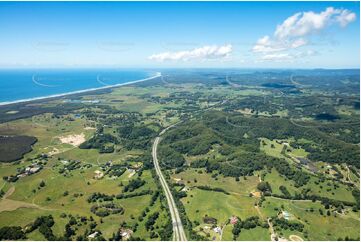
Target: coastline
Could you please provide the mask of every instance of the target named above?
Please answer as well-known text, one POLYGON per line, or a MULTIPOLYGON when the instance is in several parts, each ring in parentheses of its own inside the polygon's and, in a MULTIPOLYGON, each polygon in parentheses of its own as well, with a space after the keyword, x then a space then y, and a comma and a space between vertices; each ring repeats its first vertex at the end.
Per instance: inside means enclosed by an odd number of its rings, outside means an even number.
POLYGON ((157 72, 156 75, 146 78, 142 79, 118 84, 103 86, 104 87, 91 88, 75 91, 64 93, 57 94, 46 96, 32 98, 16 100, 14 101, 0 102, 0 106, 4 106, 14 104, 36 101, 53 98, 62 97, 69 95, 78 94, 94 91, 102 90, 110 88, 114 88, 123 86, 151 80, 162 76, 161 72, 157 72))

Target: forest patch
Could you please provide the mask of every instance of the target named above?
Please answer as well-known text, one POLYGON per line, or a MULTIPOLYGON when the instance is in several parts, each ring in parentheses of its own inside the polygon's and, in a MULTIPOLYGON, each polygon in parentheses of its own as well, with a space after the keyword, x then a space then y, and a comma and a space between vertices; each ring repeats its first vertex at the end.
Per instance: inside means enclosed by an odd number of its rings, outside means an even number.
POLYGON ((17 160, 23 158, 23 155, 31 151, 32 149, 32 145, 37 142, 37 138, 30 136, 0 136, 0 162, 9 162, 17 160))

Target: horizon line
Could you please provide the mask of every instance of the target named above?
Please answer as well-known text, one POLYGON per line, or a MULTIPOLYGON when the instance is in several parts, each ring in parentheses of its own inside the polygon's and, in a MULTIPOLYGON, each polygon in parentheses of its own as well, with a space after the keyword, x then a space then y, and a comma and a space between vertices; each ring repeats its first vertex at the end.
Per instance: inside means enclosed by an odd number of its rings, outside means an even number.
POLYGON ((150 69, 154 70, 155 69, 159 70, 176 69, 261 69, 268 70, 266 69, 285 70, 315 70, 319 69, 328 70, 356 70, 354 69, 360 70, 360 66, 356 67, 132 67, 118 66, 120 67, 112 66, 76 66, 78 67, 60 66, 46 67, 44 66, 40 67, 32 66, 26 67, 22 66, 16 67, 4 67, 0 66, 0 70, 29 70, 36 69, 45 70, 54 69, 150 69))

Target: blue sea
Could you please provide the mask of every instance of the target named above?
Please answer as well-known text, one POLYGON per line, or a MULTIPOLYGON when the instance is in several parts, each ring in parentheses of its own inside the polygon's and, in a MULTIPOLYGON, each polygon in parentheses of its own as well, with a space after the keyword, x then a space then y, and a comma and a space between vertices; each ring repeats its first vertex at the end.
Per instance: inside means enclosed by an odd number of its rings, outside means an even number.
POLYGON ((29 100, 60 95, 64 94, 81 92, 87 90, 91 90, 104 88, 116 85, 120 85, 153 77, 159 73, 141 70, 109 69, 78 69, 34 70, 27 69, 25 70, 9 70, 0 70, 0 104, 4 104, 19 101, 29 100))

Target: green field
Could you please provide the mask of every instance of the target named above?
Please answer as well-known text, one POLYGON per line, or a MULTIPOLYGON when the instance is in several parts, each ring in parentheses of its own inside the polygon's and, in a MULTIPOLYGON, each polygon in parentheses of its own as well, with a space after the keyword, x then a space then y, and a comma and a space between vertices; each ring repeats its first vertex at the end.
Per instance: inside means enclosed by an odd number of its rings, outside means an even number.
POLYGON ((228 177, 218 176, 217 180, 212 178, 211 174, 206 173, 203 169, 192 169, 190 168, 185 171, 178 174, 171 175, 173 182, 178 182, 182 183, 187 187, 200 186, 204 186, 208 185, 212 187, 222 188, 227 191, 236 195, 244 196, 248 196, 252 192, 256 191, 257 184, 259 183, 259 178, 255 176, 246 177, 246 181, 243 177, 237 182, 234 178, 228 177))
MULTIPOLYGON (((266 198, 266 200, 263 204, 261 209, 264 214, 269 217, 276 216, 279 210, 286 211, 291 214, 294 220, 300 222, 305 225, 305 231, 307 231, 308 237, 307 239, 303 234, 301 237, 309 240, 336 240, 339 238, 343 238, 347 236, 352 237, 357 237, 359 232, 357 228, 360 223, 359 216, 359 212, 356 213, 349 209, 345 211, 345 215, 339 214, 332 214, 331 216, 327 216, 323 205, 317 202, 314 203, 310 201, 291 201, 274 198, 266 198), (320 215, 319 209, 323 211, 324 215, 320 215), (315 211, 311 212, 311 207, 315 211)), ((286 235, 290 235, 291 231, 281 231, 286 235)))
POLYGON ((228 218, 234 215, 242 218, 246 218, 252 216, 256 216, 257 212, 254 207, 255 199, 244 196, 231 195, 227 195, 219 192, 215 192, 205 191, 198 189, 192 189, 188 194, 187 198, 182 199, 182 202, 186 208, 187 213, 191 221, 195 221, 202 222, 202 218, 206 215, 216 218, 220 224, 224 224, 228 218))

